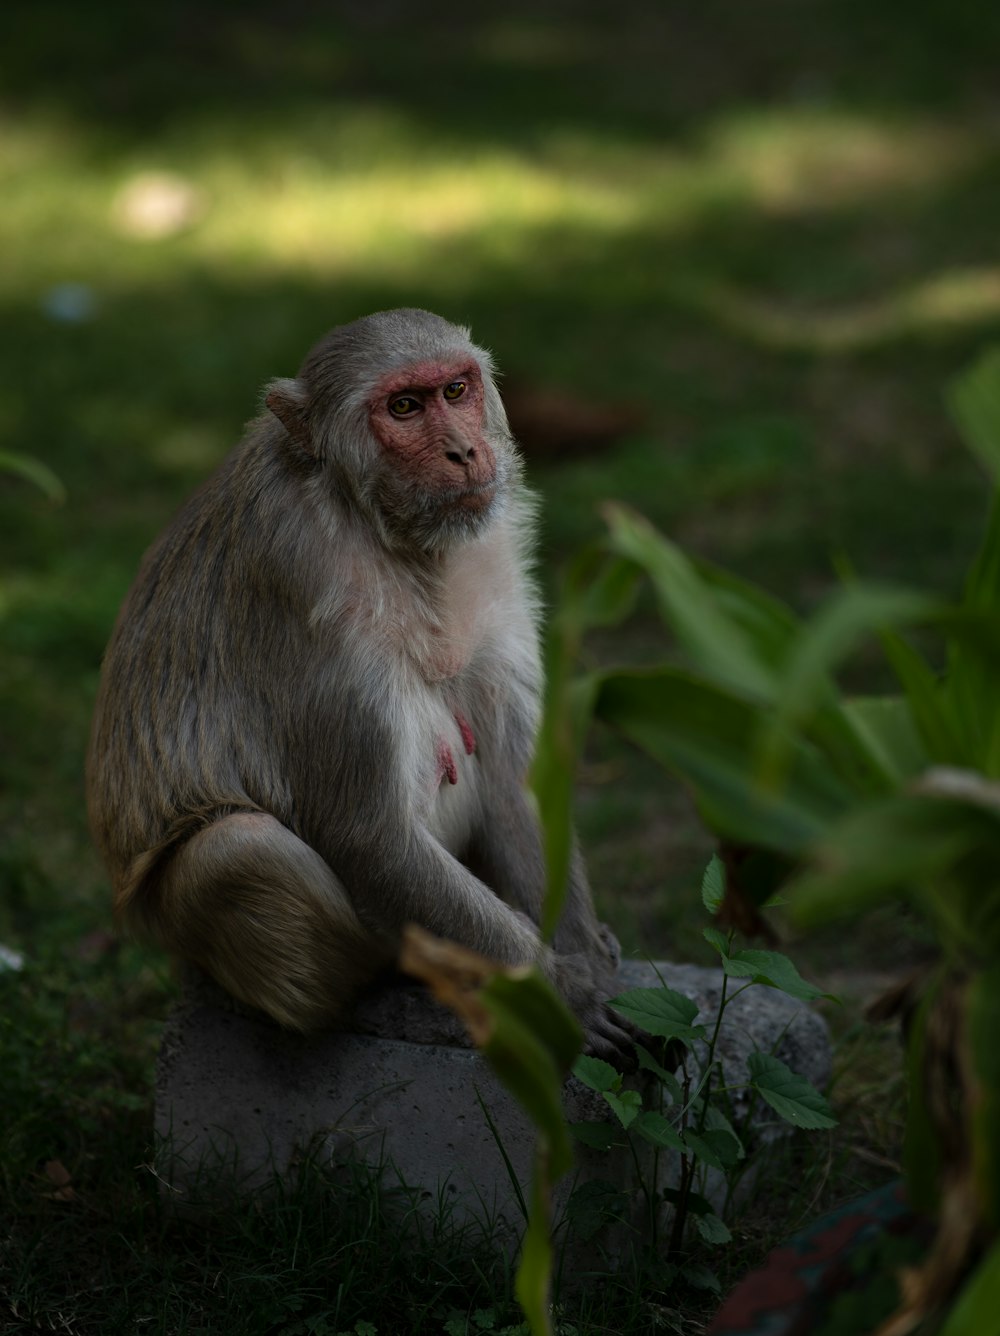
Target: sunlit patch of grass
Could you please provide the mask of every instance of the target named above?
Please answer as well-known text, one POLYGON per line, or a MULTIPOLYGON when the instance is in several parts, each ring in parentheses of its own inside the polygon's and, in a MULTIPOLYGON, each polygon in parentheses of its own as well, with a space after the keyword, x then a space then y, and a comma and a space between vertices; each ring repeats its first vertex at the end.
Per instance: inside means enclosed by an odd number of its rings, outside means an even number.
POLYGON ((984 136, 965 127, 945 122, 890 119, 832 108, 804 107, 790 114, 787 108, 764 111, 753 109, 725 116, 709 126, 703 138, 707 159, 728 165, 745 186, 756 206, 778 213, 818 213, 865 201, 898 191, 937 185, 974 165, 989 148, 984 136))

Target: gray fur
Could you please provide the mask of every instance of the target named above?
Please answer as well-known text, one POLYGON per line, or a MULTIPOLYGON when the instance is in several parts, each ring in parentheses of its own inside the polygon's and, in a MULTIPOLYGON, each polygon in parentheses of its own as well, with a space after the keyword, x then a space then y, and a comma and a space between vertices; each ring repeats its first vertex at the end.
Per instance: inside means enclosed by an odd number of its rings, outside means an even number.
POLYGON ((539 830, 523 788, 537 726, 541 688, 537 599, 526 569, 533 514, 486 353, 469 342, 468 333, 426 312, 393 310, 335 329, 309 353, 295 381, 272 382, 267 412, 154 543, 122 608, 104 663, 87 769, 91 825, 111 874, 122 926, 202 965, 236 996, 303 1030, 334 1021, 357 987, 392 960, 402 927, 410 920, 508 965, 538 960, 581 1017, 593 1050, 611 1052, 626 1039, 602 1005, 614 968, 614 939, 596 922, 580 857, 553 952, 536 935, 544 880, 539 830), (365 415, 372 388, 387 370, 457 353, 478 360, 485 382, 484 427, 498 461, 498 500, 463 524, 448 524, 434 495, 397 497, 365 415), (458 783, 453 786, 435 774, 435 747, 448 746, 458 783), (458 719, 470 722, 476 754, 465 754, 458 719))

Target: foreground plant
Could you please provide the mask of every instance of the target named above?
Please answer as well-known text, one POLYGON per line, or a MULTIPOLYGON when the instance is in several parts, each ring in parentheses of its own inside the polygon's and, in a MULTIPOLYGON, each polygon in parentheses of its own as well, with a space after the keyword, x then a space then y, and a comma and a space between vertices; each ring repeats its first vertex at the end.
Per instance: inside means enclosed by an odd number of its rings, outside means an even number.
MULTIPOLYGON (((912 1205, 938 1211, 938 1237, 923 1267, 904 1276, 901 1306, 879 1336, 902 1336, 929 1320, 946 1336, 991 1329, 1000 1290, 1000 1048, 1000 589, 1000 351, 985 358, 955 386, 952 404, 966 441, 989 471, 995 496, 983 544, 957 604, 925 592, 850 580, 805 621, 759 589, 707 563, 691 559, 631 511, 608 508, 608 542, 582 556, 571 574, 551 666, 551 707, 540 765, 544 775, 571 757, 591 714, 611 725, 688 783, 705 823, 722 839, 727 873, 721 912, 726 922, 754 928, 762 904, 781 887, 793 919, 803 925, 861 913, 888 897, 901 897, 930 925, 939 947, 938 964, 896 998, 908 1015, 906 1173, 912 1205), (571 668, 586 628, 617 623, 629 612, 641 574, 649 578, 661 613, 683 655, 683 663, 573 677, 571 668), (853 700, 838 690, 834 674, 863 639, 877 637, 901 688, 897 694, 853 700), (917 627, 941 641, 940 668, 919 653, 903 633, 917 627)), ((567 795, 554 785, 539 790, 547 811, 553 877, 562 879, 570 841, 567 795)))

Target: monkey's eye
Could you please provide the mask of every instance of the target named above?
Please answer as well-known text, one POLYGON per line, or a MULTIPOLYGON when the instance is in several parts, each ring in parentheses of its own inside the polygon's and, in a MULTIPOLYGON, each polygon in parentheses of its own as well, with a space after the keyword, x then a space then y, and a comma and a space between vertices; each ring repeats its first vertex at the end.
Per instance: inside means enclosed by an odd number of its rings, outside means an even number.
POLYGON ((456 400, 462 396, 466 390, 466 383, 462 381, 457 381, 450 384, 444 388, 443 393, 444 398, 448 400, 456 400))
POLYGON ((403 417, 411 415, 419 410, 420 406, 417 400, 410 396, 401 396, 389 402, 388 408, 391 414, 396 417, 403 417))

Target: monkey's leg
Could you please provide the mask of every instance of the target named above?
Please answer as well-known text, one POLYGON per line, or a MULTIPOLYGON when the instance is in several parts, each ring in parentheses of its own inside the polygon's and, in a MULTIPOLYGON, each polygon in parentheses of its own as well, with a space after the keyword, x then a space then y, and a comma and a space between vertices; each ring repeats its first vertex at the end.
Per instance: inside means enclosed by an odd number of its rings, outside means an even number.
POLYGON ((167 949, 200 965, 237 999, 267 1012, 279 1023, 298 1030, 314 1029, 335 1021, 358 987, 372 978, 384 962, 383 954, 359 921, 342 886, 323 859, 272 816, 261 813, 235 813, 200 829, 157 871, 151 884, 137 888, 125 917, 133 917, 167 949))

